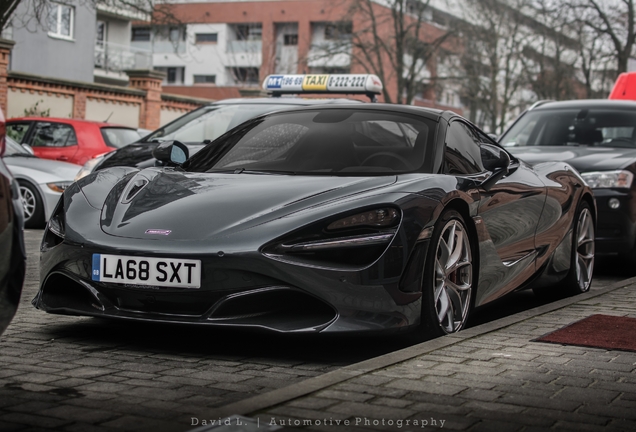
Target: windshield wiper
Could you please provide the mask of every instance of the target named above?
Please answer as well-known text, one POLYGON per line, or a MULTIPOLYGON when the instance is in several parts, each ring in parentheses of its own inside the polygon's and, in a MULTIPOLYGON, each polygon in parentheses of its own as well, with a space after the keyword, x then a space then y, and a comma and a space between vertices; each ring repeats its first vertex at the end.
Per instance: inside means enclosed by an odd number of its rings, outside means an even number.
POLYGON ((252 174, 263 175, 295 175, 298 173, 291 171, 269 170, 250 170, 242 169, 236 173, 252 174))

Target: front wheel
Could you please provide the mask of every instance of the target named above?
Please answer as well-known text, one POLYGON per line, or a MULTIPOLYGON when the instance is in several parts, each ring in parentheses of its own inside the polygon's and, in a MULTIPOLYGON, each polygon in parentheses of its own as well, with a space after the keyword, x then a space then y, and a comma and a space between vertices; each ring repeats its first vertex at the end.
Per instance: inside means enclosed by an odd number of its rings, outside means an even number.
POLYGON ((465 327, 471 307, 473 292, 473 253, 470 236, 463 218, 460 213, 454 210, 447 210, 442 215, 434 228, 425 265, 422 291, 422 325, 427 336, 440 336, 456 332, 465 327))

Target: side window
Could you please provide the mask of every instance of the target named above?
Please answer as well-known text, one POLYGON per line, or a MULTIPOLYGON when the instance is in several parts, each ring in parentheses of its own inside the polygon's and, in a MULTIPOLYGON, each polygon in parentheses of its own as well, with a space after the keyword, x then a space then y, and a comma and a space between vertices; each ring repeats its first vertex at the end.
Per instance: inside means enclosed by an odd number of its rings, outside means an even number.
POLYGON ((72 126, 60 123, 38 122, 35 127, 35 131, 31 145, 35 147, 61 147, 77 145, 77 138, 72 126))
POLYGON ((450 174, 473 174, 485 171, 481 161, 481 153, 479 144, 479 140, 474 130, 464 123, 460 121, 453 121, 450 125, 446 137, 446 146, 444 166, 445 173, 450 174))
POLYGON ((29 128, 30 123, 12 123, 6 125, 6 132, 8 136, 18 143, 25 143, 26 134, 29 128))

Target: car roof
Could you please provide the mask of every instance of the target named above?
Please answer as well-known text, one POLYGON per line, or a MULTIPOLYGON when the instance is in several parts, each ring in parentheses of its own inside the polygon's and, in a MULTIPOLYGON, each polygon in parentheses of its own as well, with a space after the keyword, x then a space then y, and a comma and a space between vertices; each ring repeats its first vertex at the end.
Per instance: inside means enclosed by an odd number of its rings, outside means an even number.
POLYGON ((15 118, 8 119, 7 122, 28 121, 38 121, 49 122, 49 121, 68 124, 89 124, 96 125, 99 127, 109 127, 124 128, 133 130, 137 130, 134 128, 113 123, 109 123, 96 121, 80 119, 61 118, 53 117, 13 117, 15 118))
POLYGON ((618 100, 596 99, 582 99, 584 100, 556 101, 545 102, 538 106, 532 109, 532 111, 536 111, 554 109, 586 109, 594 108, 599 109, 636 109, 636 101, 618 100))
POLYGON ((429 118, 433 120, 437 120, 441 117, 445 118, 449 118, 453 116, 457 116, 457 114, 449 111, 444 111, 437 109, 404 105, 381 103, 366 103, 356 104, 348 103, 350 104, 326 105, 308 106, 300 107, 288 110, 281 110, 266 114, 264 116, 289 112, 308 111, 316 109, 353 109, 357 111, 365 110, 372 111, 383 111, 419 115, 429 118))

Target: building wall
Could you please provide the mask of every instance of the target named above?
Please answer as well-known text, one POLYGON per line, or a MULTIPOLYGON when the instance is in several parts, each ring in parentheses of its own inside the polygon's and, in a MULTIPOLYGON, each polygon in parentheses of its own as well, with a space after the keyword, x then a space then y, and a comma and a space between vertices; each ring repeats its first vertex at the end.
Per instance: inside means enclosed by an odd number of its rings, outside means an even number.
MULTIPOLYGON (((12 37, 16 43, 13 49, 10 70, 42 75, 58 78, 93 82, 93 76, 96 14, 94 9, 87 6, 87 2, 76 2, 75 10, 72 40, 60 39, 48 35, 48 31, 39 26, 32 19, 26 26, 13 26, 12 37)), ((27 8, 31 6, 31 2, 22 2, 15 13, 20 16, 27 14, 27 8)))

